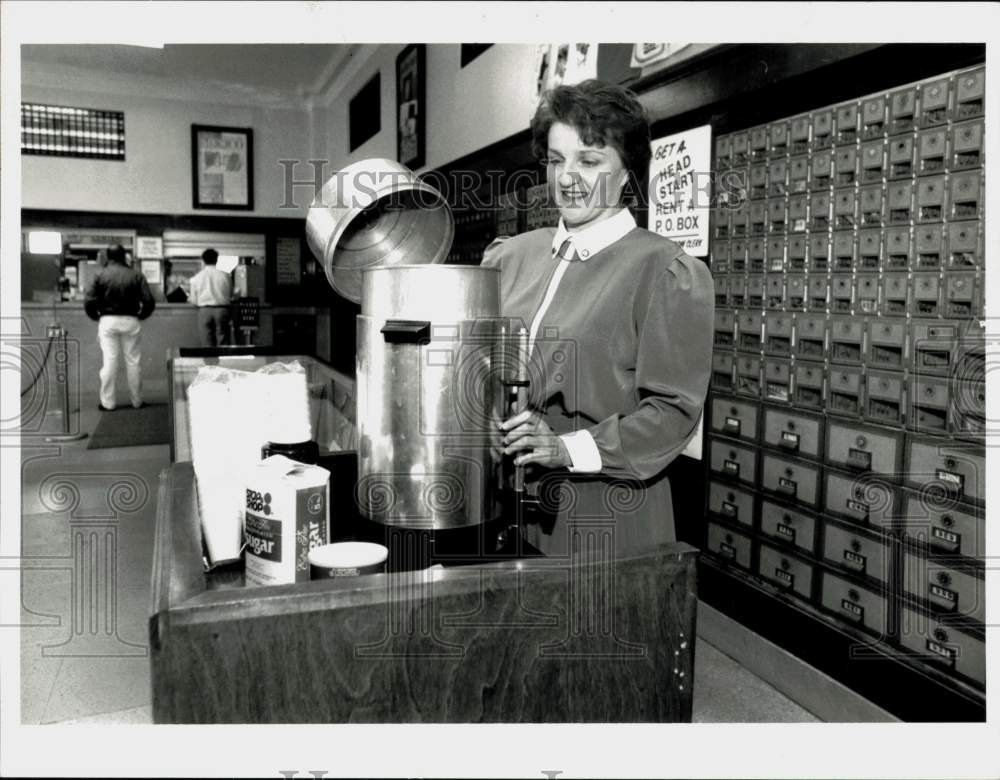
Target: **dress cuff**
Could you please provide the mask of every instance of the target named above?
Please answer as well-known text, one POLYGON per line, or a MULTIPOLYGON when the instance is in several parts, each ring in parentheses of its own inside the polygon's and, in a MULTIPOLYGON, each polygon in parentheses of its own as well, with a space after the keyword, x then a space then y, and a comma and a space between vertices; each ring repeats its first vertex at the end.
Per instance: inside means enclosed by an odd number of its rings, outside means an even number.
POLYGON ((586 430, 581 430, 576 432, 562 435, 561 438, 569 453, 572 463, 568 470, 575 473, 597 473, 601 471, 603 465, 599 450, 591 434, 586 430))

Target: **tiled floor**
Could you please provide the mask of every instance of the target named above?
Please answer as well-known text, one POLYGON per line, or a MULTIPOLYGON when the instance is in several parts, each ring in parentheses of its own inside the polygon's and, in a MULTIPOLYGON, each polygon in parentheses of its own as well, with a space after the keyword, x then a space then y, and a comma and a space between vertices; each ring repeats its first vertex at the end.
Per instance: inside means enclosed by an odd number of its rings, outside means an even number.
MULTIPOLYGON (((22 722, 33 724, 66 723, 151 724, 151 704, 147 625, 158 474, 169 462, 168 446, 87 450, 85 441, 56 445, 25 438, 22 449, 23 478, 22 509, 22 722), (92 581, 74 581, 74 541, 88 535, 97 557, 86 570, 104 572, 92 581)), ((697 723, 726 722, 809 722, 817 719, 704 640, 697 641, 693 720, 697 723)), ((95 408, 83 410, 79 429, 92 432, 100 414, 95 408)))

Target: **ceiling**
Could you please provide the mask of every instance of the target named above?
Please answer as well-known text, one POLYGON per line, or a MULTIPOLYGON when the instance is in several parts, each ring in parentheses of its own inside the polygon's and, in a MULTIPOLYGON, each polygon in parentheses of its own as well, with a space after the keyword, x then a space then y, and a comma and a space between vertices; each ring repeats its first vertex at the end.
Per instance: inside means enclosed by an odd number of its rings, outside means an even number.
POLYGON ((26 44, 21 47, 22 61, 60 65, 121 74, 136 74, 180 80, 190 79, 217 84, 227 84, 256 91, 310 96, 319 93, 342 69, 357 48, 352 44, 168 44, 161 48, 102 44, 26 44))

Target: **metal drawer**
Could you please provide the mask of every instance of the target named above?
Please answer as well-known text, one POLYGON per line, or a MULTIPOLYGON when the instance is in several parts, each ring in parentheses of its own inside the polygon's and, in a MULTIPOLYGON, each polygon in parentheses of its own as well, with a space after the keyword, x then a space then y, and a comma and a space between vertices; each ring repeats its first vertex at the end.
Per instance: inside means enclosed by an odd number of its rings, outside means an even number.
POLYGON ((955 498, 970 500, 979 503, 984 500, 986 477, 984 454, 981 448, 963 448, 959 446, 951 446, 938 440, 910 439, 908 449, 905 474, 907 482, 918 490, 932 484, 955 498))
POLYGON ((708 506, 710 513, 727 518, 728 520, 751 526, 753 522, 754 495, 733 486, 710 480, 708 506))
POLYGON ((985 581, 970 571, 957 569, 936 561, 918 556, 911 551, 904 554, 904 591, 909 594, 930 604, 935 611, 965 616, 980 623, 985 620, 985 581))
POLYGON ((814 516, 794 510, 789 507, 764 499, 761 505, 761 533, 794 545, 811 554, 814 549, 815 532, 816 520, 814 516))
POLYGON ((823 556, 826 560, 844 569, 860 575, 867 576, 888 584, 891 564, 891 548, 887 544, 868 535, 827 522, 824 531, 823 556))
POLYGON ((920 495, 907 492, 903 503, 902 525, 904 534, 911 539, 928 545, 935 553, 980 558, 985 555, 985 511, 981 508, 942 505, 938 502, 930 502, 920 495))
POLYGON ((915 653, 923 659, 977 682, 985 686, 985 644, 983 640, 960 631, 931 615, 926 615, 909 607, 901 609, 900 641, 903 646, 915 653))
POLYGON ((763 488, 798 502, 815 506, 818 504, 819 468, 806 463, 778 457, 766 453, 763 458, 761 484, 763 488))
POLYGON ((827 425, 826 446, 826 459, 828 463, 854 470, 884 474, 894 478, 899 472, 903 441, 901 433, 871 426, 852 425, 830 420, 827 425))
POLYGON ((750 570, 752 545, 750 538, 713 523, 707 523, 707 547, 709 551, 740 566, 745 569, 750 570))
POLYGON ((762 543, 760 550, 758 571, 762 577, 804 598, 809 599, 812 593, 812 566, 784 552, 762 543))
POLYGON ((717 396, 712 398, 711 409, 711 430, 730 436, 753 441, 757 439, 757 423, 758 405, 740 400, 717 396))
POLYGON ((826 474, 824 506, 826 512, 847 518, 856 523, 865 524, 887 529, 891 527, 897 505, 897 499, 894 489, 886 483, 869 477, 843 474, 828 470, 826 474))
POLYGON ((764 407, 764 444, 781 449, 791 454, 818 459, 822 453, 821 442, 822 418, 803 414, 790 413, 783 410, 764 407))
POLYGON ((821 593, 821 605, 845 620, 880 636, 885 636, 887 629, 887 601, 885 595, 857 585, 828 572, 822 574, 821 593))
POLYGON ((710 441, 710 470, 732 479, 738 480, 750 485, 754 485, 756 481, 756 449, 713 438, 710 441))

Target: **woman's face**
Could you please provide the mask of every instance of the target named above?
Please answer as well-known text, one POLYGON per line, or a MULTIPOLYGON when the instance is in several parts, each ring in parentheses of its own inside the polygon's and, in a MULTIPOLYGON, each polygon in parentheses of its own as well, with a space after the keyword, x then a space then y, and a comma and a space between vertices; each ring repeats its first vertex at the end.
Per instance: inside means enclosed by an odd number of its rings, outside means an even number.
POLYGON ((577 229, 613 215, 622 206, 622 193, 628 178, 628 173, 618 151, 613 146, 591 146, 584 143, 573 126, 557 122, 551 126, 548 136, 547 180, 553 189, 555 202, 568 229, 577 229))

